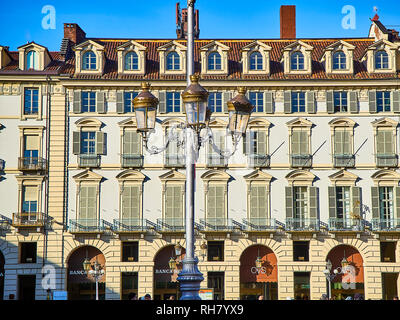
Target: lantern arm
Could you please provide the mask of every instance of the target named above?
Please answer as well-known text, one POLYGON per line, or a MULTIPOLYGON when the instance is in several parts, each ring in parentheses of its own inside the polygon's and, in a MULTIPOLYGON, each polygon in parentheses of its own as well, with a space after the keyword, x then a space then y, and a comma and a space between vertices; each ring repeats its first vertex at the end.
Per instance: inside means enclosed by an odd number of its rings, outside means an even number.
POLYGON ((208 142, 211 143, 212 149, 213 147, 214 152, 218 153, 220 156, 227 159, 231 157, 236 152, 238 144, 240 140, 241 136, 241 134, 235 133, 232 134, 233 150, 222 150, 215 144, 214 140, 214 136, 212 131, 211 128, 207 127, 207 132, 205 137, 201 137, 201 145, 203 145, 208 142))
POLYGON ((158 154, 166 150, 167 149, 170 142, 175 141, 178 143, 178 147, 183 146, 184 148, 185 143, 183 139, 182 142, 179 138, 179 133, 176 129, 184 129, 186 125, 182 124, 177 124, 173 126, 172 126, 168 133, 167 140, 164 146, 160 147, 154 146, 149 146, 148 143, 148 138, 144 139, 143 138, 145 150, 151 154, 154 155, 154 154, 158 154))

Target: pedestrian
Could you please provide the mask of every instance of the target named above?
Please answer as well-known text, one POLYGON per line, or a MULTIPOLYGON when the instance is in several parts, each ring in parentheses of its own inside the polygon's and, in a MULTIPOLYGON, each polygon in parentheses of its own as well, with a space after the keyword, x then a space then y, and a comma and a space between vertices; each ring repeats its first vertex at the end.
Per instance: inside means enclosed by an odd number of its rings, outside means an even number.
POLYGON ((321 298, 319 299, 322 300, 329 300, 327 295, 326 294, 322 294, 321 298))
POLYGON ((263 295, 259 295, 258 300, 264 300, 264 296, 263 295))
POLYGON ((128 296, 128 300, 138 300, 137 297, 136 293, 132 292, 130 292, 128 296))
POLYGON ((345 300, 353 300, 353 299, 350 295, 346 297, 345 300))
POLYGON ((151 300, 151 295, 150 294, 146 294, 144 297, 144 300, 151 300))
POLYGON ((171 295, 169 298, 169 300, 175 300, 175 296, 171 295))
POLYGON ((399 300, 399 298, 400 297, 397 296, 393 297, 393 300, 399 300))

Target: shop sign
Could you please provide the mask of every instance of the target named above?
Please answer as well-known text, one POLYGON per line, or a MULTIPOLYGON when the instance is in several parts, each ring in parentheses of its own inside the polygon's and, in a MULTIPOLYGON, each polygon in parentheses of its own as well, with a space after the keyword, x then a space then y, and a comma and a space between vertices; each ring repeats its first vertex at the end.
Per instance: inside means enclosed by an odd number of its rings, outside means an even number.
POLYGON ((256 267, 252 267, 250 271, 251 271, 252 274, 265 274, 269 275, 272 271, 271 268, 268 268, 268 269, 265 267, 258 268, 256 267))
POLYGON ((83 270, 70 270, 70 273, 68 274, 73 275, 86 275, 86 272, 83 270))
POLYGON ((180 270, 176 269, 173 270, 169 269, 155 269, 155 273, 158 274, 168 274, 179 273, 180 270))
POLYGON ((199 291, 199 295, 202 301, 203 300, 213 300, 214 296, 213 289, 210 289, 206 288, 204 289, 200 289, 199 291))

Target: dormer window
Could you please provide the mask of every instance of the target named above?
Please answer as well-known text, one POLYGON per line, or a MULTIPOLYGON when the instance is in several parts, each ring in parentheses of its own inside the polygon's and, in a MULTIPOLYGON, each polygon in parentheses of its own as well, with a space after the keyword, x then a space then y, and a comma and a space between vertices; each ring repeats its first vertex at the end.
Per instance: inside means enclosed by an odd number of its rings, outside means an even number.
POLYGON ((262 70, 263 68, 263 58, 260 52, 253 52, 250 56, 250 70, 262 70))
POLYGON ((383 50, 379 51, 375 54, 375 69, 388 69, 389 67, 389 61, 388 54, 383 50))
POLYGON ((82 69, 85 70, 95 70, 96 68, 96 56, 94 52, 92 51, 87 51, 83 56, 83 60, 82 69))
POLYGON ((174 52, 170 52, 167 56, 167 70, 180 70, 180 58, 178 53, 174 52))
POLYGON ((300 52, 294 52, 291 56, 291 69, 294 70, 304 70, 304 55, 300 52))
POLYGON ((130 70, 137 70, 139 69, 139 65, 138 56, 136 53, 137 52, 128 52, 125 56, 125 70, 129 71, 130 70))
POLYGON ((342 51, 338 51, 334 53, 333 58, 333 69, 336 70, 342 70, 346 69, 346 56, 344 52, 342 51))
POLYGON ((39 68, 38 54, 36 51, 32 50, 28 52, 26 56, 26 69, 29 70, 29 69, 38 70, 39 68))
POLYGON ((208 70, 214 71, 215 70, 221 70, 221 55, 217 52, 213 52, 209 54, 208 59, 208 70))

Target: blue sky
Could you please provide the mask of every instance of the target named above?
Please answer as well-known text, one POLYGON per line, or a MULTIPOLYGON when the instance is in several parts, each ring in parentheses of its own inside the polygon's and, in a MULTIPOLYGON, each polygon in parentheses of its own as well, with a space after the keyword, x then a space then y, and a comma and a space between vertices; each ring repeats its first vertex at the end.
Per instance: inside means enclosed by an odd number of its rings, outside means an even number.
MULTIPOLYGON (((10 46, 10 50, 14 50, 28 41, 34 41, 47 47, 52 51, 58 51, 63 35, 63 22, 78 23, 86 33, 88 37, 121 38, 158 38, 162 39, 175 38, 175 4, 179 0, 129 0, 119 1, 101 0, 35 1, 21 0, 17 2, 3 2, 0 14, 0 45, 10 46), (56 28, 47 30, 42 28, 42 20, 45 14, 40 13, 44 5, 53 5, 56 11, 56 28)), ((370 21, 374 14, 374 6, 378 7, 379 19, 387 26, 393 26, 400 31, 400 0, 337 0, 333 1, 299 0, 197 0, 196 8, 200 10, 200 38, 206 39, 215 38, 225 39, 230 38, 259 39, 279 38, 279 7, 284 4, 296 5, 297 37, 301 38, 356 37, 367 37, 370 21), (342 7, 351 4, 355 9, 356 29, 342 29, 342 7)), ((186 7, 187 0, 183 0, 180 7, 186 7)))

